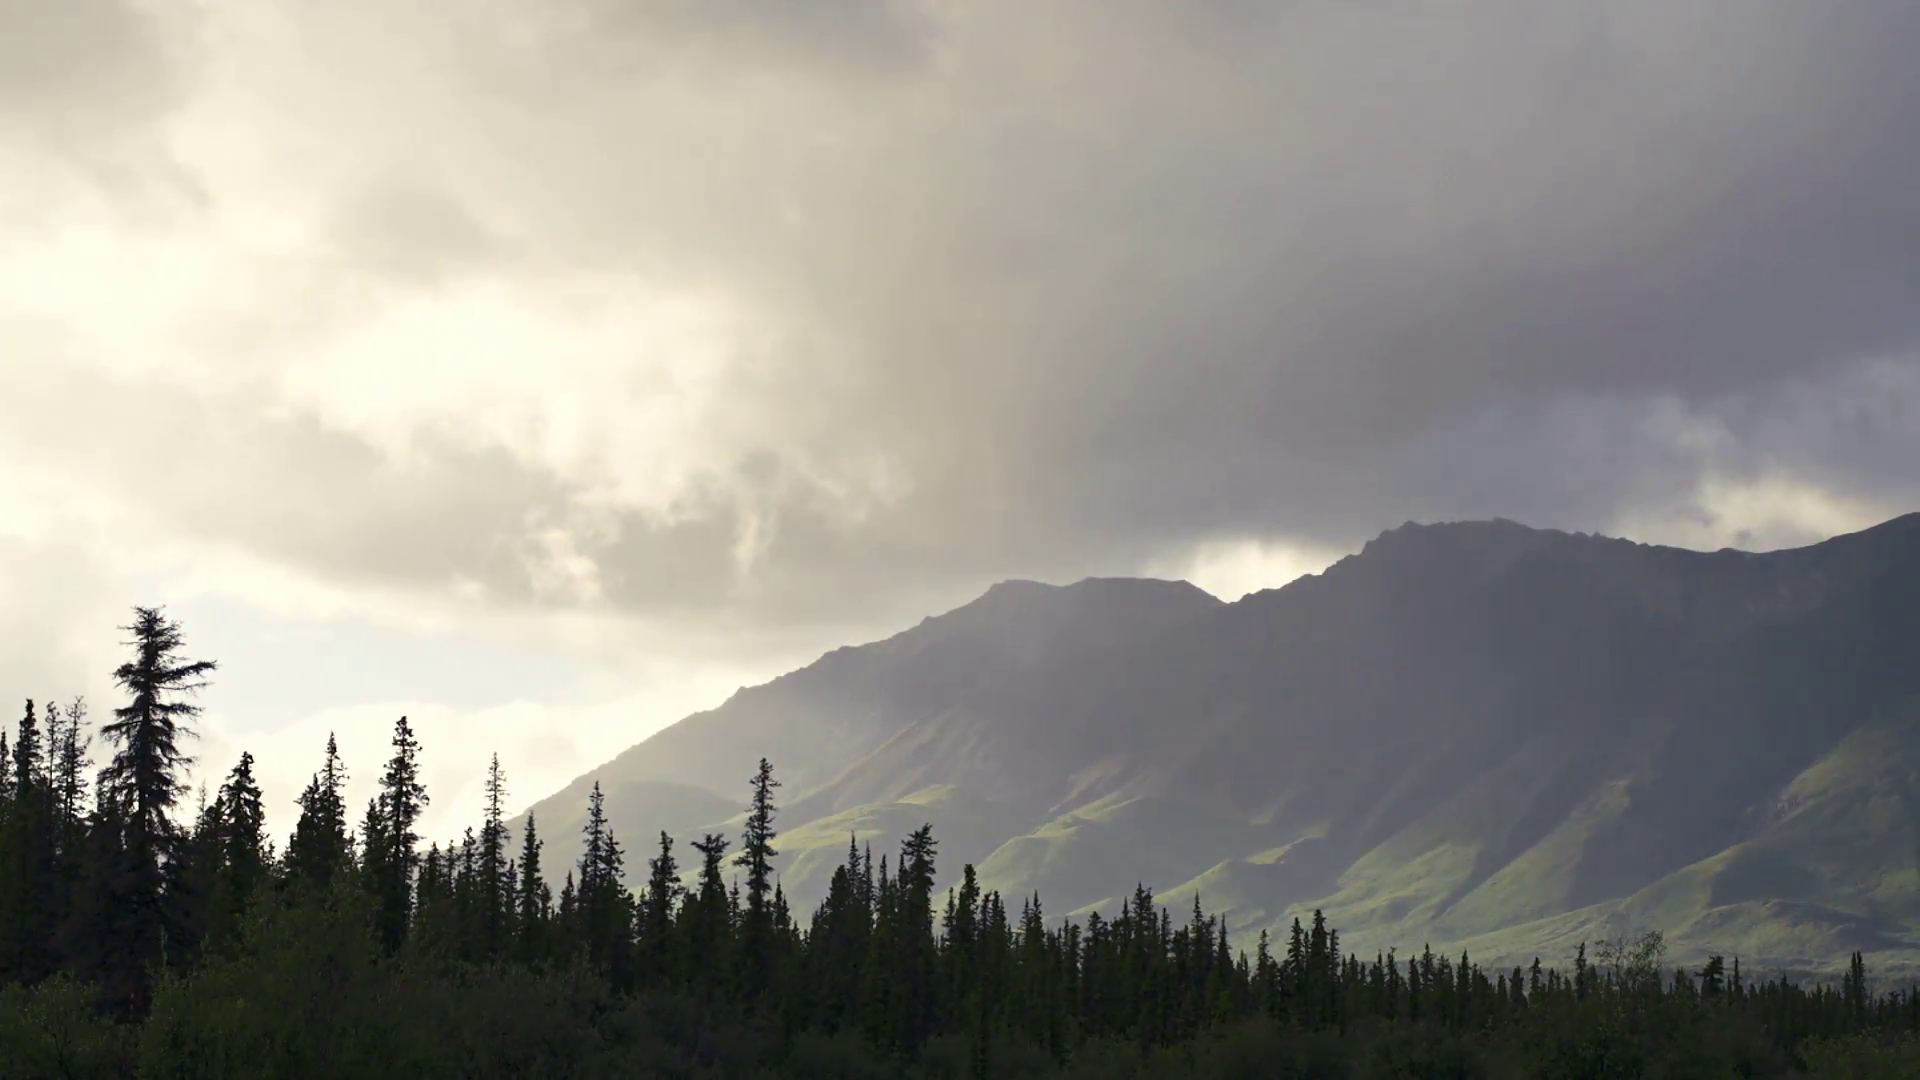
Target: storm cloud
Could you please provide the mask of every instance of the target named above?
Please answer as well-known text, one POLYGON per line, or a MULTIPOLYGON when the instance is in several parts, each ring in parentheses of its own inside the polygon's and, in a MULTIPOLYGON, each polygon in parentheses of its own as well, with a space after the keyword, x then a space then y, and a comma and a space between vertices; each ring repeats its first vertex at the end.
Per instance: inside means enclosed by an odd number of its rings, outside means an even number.
POLYGON ((1225 539, 1338 551, 1402 520, 1505 514, 1539 524, 1706 542, 1791 543, 1910 508, 1920 486, 1920 64, 1920 7, 1904 0, 1629 0, 1603 5, 1509 0, 981 3, 546 0, 149 3, 0 4, 0 42, 31 32, 148 89, 0 63, 8 155, 56 163, 109 135, 49 141, 48 116, 114 116, 120 168, 183 175, 196 197, 137 214, 125 184, 62 170, 7 198, 0 247, 0 450, 8 470, 182 542, 229 546, 337 587, 511 611, 587 610, 718 649, 910 618, 1004 577, 1138 572, 1225 539))

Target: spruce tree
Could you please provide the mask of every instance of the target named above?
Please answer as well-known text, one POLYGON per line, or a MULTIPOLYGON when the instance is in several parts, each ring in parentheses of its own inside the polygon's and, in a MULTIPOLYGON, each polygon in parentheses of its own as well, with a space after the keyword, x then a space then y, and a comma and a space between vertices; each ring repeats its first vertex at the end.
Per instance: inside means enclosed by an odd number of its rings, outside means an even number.
POLYGON ((12 748, 13 757, 10 764, 13 775, 11 788, 17 795, 38 789, 44 791, 44 752, 40 723, 33 699, 27 699, 12 748))
POLYGON ((937 960, 932 921, 932 895, 936 869, 935 862, 936 843, 929 823, 914 831, 902 845, 897 884, 899 893, 901 945, 898 985, 903 996, 898 1036, 902 1049, 915 1054, 930 1034, 938 1001, 937 960))
POLYGON ((638 935, 644 977, 663 982, 671 980, 677 975, 673 937, 673 917, 676 903, 683 891, 679 878, 680 869, 673 853, 674 840, 664 830, 659 833, 658 853, 648 861, 649 878, 640 905, 638 935))
POLYGON ((60 913, 60 880, 56 849, 56 800, 45 769, 44 740, 34 701, 28 700, 11 746, 10 796, 4 820, 0 820, 0 979, 34 983, 52 972, 54 960, 52 941, 60 913))
POLYGON ((359 876, 370 898, 377 902, 377 887, 374 881, 380 855, 387 848, 386 831, 378 795, 368 799, 358 831, 360 855, 359 876))
POLYGON ((254 758, 245 751, 218 792, 215 836, 217 864, 212 924, 219 940, 227 940, 237 929, 246 907, 266 879, 268 866, 262 793, 253 774, 254 758))
POLYGON ((481 906, 479 931, 484 954, 490 958, 498 958, 506 953, 513 913, 510 906, 514 883, 506 871, 508 835, 504 820, 505 783, 497 752, 490 760, 484 791, 485 803, 483 824, 477 847, 477 879, 478 901, 481 906))
POLYGON ((576 958, 581 950, 577 921, 578 908, 573 873, 569 870, 564 881, 557 903, 554 922, 559 951, 569 960, 576 958))
POLYGON ((225 878, 226 858, 224 803, 220 798, 209 799, 205 787, 201 784, 193 826, 185 832, 170 862, 165 907, 170 921, 166 952, 169 965, 187 967, 203 947, 217 948, 226 942, 237 925, 238 904, 225 878))
POLYGON ((335 736, 330 732, 321 771, 315 773, 296 801, 301 811, 288 843, 285 861, 287 872, 294 881, 318 893, 325 893, 351 860, 351 843, 347 826, 344 793, 347 773, 339 756, 335 736))
POLYGON ((75 697, 66 708, 64 721, 57 738, 51 741, 50 752, 53 759, 53 792, 57 805, 60 847, 66 862, 76 859, 86 816, 87 770, 92 763, 88 755, 91 740, 86 731, 87 708, 83 698, 75 697))
POLYGON ((730 842, 723 834, 705 834, 701 840, 691 843, 702 858, 698 883, 683 912, 681 921, 685 929, 688 961, 697 982, 710 994, 723 986, 732 944, 729 903, 723 875, 724 858, 730 842))
POLYGON ((597 781, 590 794, 588 819, 582 830, 586 840, 580 862, 576 897, 581 938, 590 962, 608 974, 619 987, 630 981, 632 915, 630 897, 623 884, 624 856, 606 818, 602 789, 597 781))
POLYGON ((397 951, 406 938, 412 911, 414 873, 420 864, 418 822, 429 800, 420 778, 419 744, 404 715, 397 721, 392 742, 393 753, 381 777, 379 793, 369 811, 368 827, 364 839, 366 880, 375 905, 375 916, 383 945, 390 951, 397 951))
POLYGON ((124 881, 132 864, 125 844, 127 833, 121 802, 96 795, 82 833, 67 905, 59 932, 60 949, 70 971, 79 978, 99 985, 105 1002, 124 1008, 132 989, 126 981, 128 972, 140 972, 141 958, 127 954, 137 939, 131 920, 135 915, 116 901, 125 892, 124 881))
POLYGON ((518 863, 519 883, 516 891, 519 905, 516 923, 519 955, 524 963, 534 964, 546 960, 552 899, 550 890, 541 873, 541 854, 543 845, 537 834, 534 816, 530 811, 524 828, 522 849, 518 863))
POLYGON ((733 864, 747 870, 745 905, 741 924, 740 957, 740 986, 749 999, 764 992, 771 973, 775 931, 770 909, 772 868, 771 861, 779 853, 771 846, 776 834, 772 824, 776 813, 772 792, 780 783, 773 778, 770 762, 763 757, 751 782, 751 801, 742 839, 742 847, 733 864))
POLYGON ((187 699, 206 686, 205 676, 217 669, 216 662, 184 659, 181 629, 157 608, 137 607, 129 630, 134 657, 114 671, 115 683, 129 694, 129 703, 114 710, 114 719, 100 731, 117 749, 102 774, 98 798, 117 802, 124 834, 125 873, 115 876, 116 893, 110 902, 125 914, 120 928, 130 937, 112 951, 125 966, 115 974, 114 993, 133 1012, 143 1012, 147 1001, 146 963, 161 955, 170 919, 163 905, 169 863, 182 837, 171 815, 185 787, 184 772, 194 761, 181 744, 195 733, 187 726, 201 708, 187 699))

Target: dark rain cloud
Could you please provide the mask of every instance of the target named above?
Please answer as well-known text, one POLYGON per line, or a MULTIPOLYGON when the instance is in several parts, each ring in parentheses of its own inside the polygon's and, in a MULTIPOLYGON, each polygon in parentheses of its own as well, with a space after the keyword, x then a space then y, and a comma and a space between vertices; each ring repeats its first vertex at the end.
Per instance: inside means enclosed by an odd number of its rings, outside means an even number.
MULTIPOLYGON (((1920 130, 1920 6, 1901 0, 1634 0, 1604 5, 1506 0, 1335 3, 781 4, 581 1, 514 22, 515 0, 496 0, 437 116, 464 137, 433 170, 404 159, 369 162, 368 175, 402 177, 340 196, 339 250, 369 270, 436 283, 455 273, 600 272, 718 284, 784 328, 731 403, 751 436, 713 463, 671 515, 624 511, 578 537, 616 607, 645 616, 702 612, 718 625, 811 625, 870 614, 890 619, 1002 576, 1122 572, 1209 537, 1245 535, 1345 546, 1404 519, 1500 514, 1576 529, 1699 512, 1700 482, 1779 478, 1891 507, 1918 496, 1915 355, 1920 336, 1920 130), (898 483, 862 499, 863 469, 877 460, 898 483)), ((463 449, 414 487, 361 486, 379 462, 345 437, 267 425, 249 431, 336 498, 324 527, 299 526, 294 506, 198 512, 201 525, 336 575, 422 579, 451 568, 530 598, 513 541, 526 515, 564 521, 575 481, 463 449)))

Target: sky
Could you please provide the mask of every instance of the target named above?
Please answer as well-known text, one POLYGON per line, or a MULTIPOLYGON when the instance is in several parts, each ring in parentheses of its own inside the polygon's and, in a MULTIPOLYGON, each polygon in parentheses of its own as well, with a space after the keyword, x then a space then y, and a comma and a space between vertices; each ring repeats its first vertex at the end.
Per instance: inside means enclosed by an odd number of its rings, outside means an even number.
POLYGON ((1703 548, 1795 546, 1920 508, 1920 66, 1920 7, 1909 0, 1181 0, 809 0, 61 0, 0 0, 0 685, 20 697, 85 695, 104 716, 131 606, 161 603, 183 626, 190 654, 222 665, 203 697, 199 770, 216 781, 243 748, 256 756, 278 832, 291 828, 290 802, 335 730, 364 799, 397 716, 410 715, 425 741, 432 831, 449 836, 474 818, 486 755, 500 753, 517 808, 667 723, 843 643, 881 637, 1013 576, 1060 582, 1113 573, 1186 577, 1228 599, 1315 570, 1401 521, 1489 517, 1703 548))

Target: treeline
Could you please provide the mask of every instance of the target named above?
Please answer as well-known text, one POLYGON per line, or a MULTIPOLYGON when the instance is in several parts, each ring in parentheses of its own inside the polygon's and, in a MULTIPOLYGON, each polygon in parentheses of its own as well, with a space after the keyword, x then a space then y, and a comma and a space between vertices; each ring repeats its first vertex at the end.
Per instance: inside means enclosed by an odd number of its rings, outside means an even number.
POLYGON ((1004 899, 964 867, 954 888, 936 892, 937 841, 925 826, 880 856, 853 839, 818 908, 796 915, 774 872, 778 781, 764 759, 749 784, 745 827, 737 838, 707 833, 681 849, 664 832, 647 844, 644 886, 627 887, 629 851, 611 829, 596 785, 580 837, 544 839, 531 816, 516 837, 505 826, 506 782, 496 757, 486 778, 483 818, 451 844, 425 842, 419 741, 402 717, 373 797, 350 825, 346 768, 330 738, 283 851, 269 838, 252 756, 244 753, 209 799, 183 813, 191 700, 215 664, 185 659, 179 628, 154 609, 135 609, 131 659, 114 673, 128 700, 98 732, 112 753, 93 777, 86 704, 28 707, 0 743, 0 1077, 989 1076, 1663 1077, 1920 1075, 1920 993, 1872 991, 1859 953, 1837 988, 1755 978, 1717 956, 1695 971, 1665 968, 1659 936, 1580 949, 1569 965, 1488 970, 1467 956, 1353 956, 1318 913, 1279 942, 1234 950, 1221 921, 1198 904, 1177 918, 1142 886, 1110 917, 1049 921, 1038 896, 1004 899), (576 843, 578 859, 557 886, 541 876, 546 842, 576 843))

